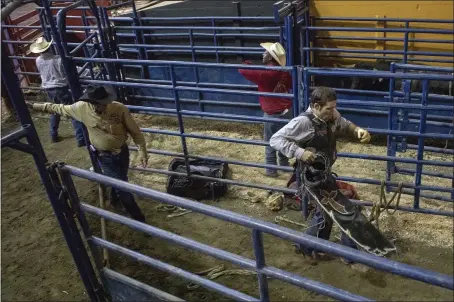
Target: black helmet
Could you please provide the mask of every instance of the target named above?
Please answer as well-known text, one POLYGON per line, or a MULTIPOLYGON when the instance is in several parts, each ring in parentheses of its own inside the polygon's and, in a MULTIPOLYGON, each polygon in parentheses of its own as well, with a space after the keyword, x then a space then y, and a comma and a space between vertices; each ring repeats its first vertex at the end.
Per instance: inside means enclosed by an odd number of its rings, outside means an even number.
POLYGON ((312 163, 303 165, 302 175, 302 179, 305 186, 311 187, 315 187, 321 184, 326 181, 330 173, 330 168, 328 156, 322 152, 317 152, 315 160, 312 163))

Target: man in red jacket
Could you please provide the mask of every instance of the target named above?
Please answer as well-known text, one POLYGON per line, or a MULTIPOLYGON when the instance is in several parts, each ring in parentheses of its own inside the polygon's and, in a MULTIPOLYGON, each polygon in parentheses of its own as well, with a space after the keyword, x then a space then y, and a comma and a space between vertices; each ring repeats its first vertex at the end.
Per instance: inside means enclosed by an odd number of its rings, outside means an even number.
MULTIPOLYGON (((239 72, 248 80, 258 85, 258 92, 289 93, 292 87, 292 80, 291 76, 288 72, 273 70, 260 70, 240 69, 239 72)), ((288 119, 292 119, 292 103, 290 99, 280 98, 281 97, 260 96, 259 100, 261 108, 264 112, 264 117, 288 119)), ((263 57, 263 63, 268 66, 286 66, 286 54, 284 49, 280 43, 262 43, 260 44, 265 50, 263 57)), ((277 151, 268 145, 265 149, 266 164, 277 165, 277 156, 279 159, 279 165, 284 166, 289 166, 288 158, 280 152, 275 153, 277 151)), ((267 141, 285 124, 272 122, 264 122, 264 140, 267 141)), ((272 177, 278 177, 277 171, 274 169, 266 168, 266 175, 272 177)), ((251 62, 247 61, 243 64, 251 64, 251 62)))

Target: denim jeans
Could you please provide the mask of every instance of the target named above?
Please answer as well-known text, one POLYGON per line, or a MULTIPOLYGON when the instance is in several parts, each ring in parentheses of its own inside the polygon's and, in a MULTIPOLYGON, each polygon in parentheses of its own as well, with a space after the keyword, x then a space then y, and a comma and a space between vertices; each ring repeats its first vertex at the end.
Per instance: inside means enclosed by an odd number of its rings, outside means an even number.
MULTIPOLYGON (((129 151, 127 145, 125 145, 121 148, 121 152, 118 154, 113 154, 106 152, 102 153, 98 153, 98 161, 100 165, 104 175, 124 181, 128 181, 129 157, 129 151)), ((130 214, 133 219, 144 222, 145 218, 139 207, 135 201, 134 197, 132 193, 120 191, 112 188, 112 195, 117 195, 118 198, 122 203, 127 212, 130 214)))
MULTIPOLYGON (((269 145, 265 147, 265 156, 266 164, 277 165, 277 159, 279 159, 279 166, 289 166, 289 159, 285 155, 277 151, 269 145)), ((264 140, 269 143, 270 138, 285 125, 285 123, 265 122, 264 125, 264 140)), ((276 118, 285 119, 292 119, 293 117, 291 108, 287 113, 283 114, 270 114, 264 113, 264 117, 276 118)), ((266 174, 271 175, 276 173, 276 169, 266 169, 266 174)))
MULTIPOLYGON (((71 95, 68 87, 59 87, 57 88, 52 88, 46 90, 48 96, 51 101, 56 104, 60 104, 69 105, 73 103, 71 95)), ((58 138, 58 131, 60 120, 60 115, 52 114, 50 120, 50 134, 52 138, 58 138)), ((72 124, 75 131, 75 136, 78 143, 83 144, 85 143, 83 133, 83 124, 80 122, 72 119, 72 124)))
MULTIPOLYGON (((333 220, 330 218, 318 204, 313 217, 309 224, 310 226, 305 233, 309 235, 317 237, 322 239, 329 240, 333 224, 333 220)), ((341 243, 346 246, 357 249, 356 243, 352 240, 345 234, 341 231, 341 243)), ((307 255, 311 255, 313 250, 313 249, 305 247, 300 246, 300 250, 307 255)))

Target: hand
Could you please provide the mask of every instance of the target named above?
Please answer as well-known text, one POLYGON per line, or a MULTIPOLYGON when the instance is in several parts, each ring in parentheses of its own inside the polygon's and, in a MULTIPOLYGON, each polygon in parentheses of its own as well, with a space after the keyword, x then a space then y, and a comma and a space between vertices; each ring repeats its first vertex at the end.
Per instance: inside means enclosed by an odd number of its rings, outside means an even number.
POLYGON ((305 150, 302 155, 300 159, 304 162, 310 163, 314 161, 316 157, 314 152, 308 151, 310 150, 305 150))
POLYGON ((140 157, 139 160, 142 167, 145 168, 147 167, 148 159, 149 158, 144 157, 140 157))
POLYGON ((358 126, 355 130, 355 134, 358 139, 359 139, 361 143, 368 143, 370 141, 371 137, 370 133, 366 130, 359 127, 358 126))
POLYGON ((29 109, 33 109, 33 103, 31 102, 25 101, 27 102, 25 102, 27 106, 29 109))

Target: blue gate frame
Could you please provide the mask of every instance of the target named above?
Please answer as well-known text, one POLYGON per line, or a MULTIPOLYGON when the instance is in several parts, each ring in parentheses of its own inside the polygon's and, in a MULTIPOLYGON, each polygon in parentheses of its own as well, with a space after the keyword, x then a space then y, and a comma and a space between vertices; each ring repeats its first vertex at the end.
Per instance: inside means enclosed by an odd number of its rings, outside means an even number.
MULTIPOLYGON (((236 299, 251 301, 259 300, 182 270, 176 270, 167 264, 93 236, 85 218, 85 213, 94 214, 144 232, 233 263, 257 272, 261 301, 269 301, 266 277, 273 277, 327 296, 342 300, 369 300, 342 290, 287 272, 266 265, 263 250, 262 233, 266 233, 385 271, 445 288, 454 289, 452 277, 356 251, 346 247, 242 215, 201 204, 106 177, 101 175, 62 164, 48 164, 24 101, 17 77, 11 75, 11 59, 35 59, 7 55, 2 47, 2 77, 22 125, 16 132, 2 138, 2 147, 10 147, 32 155, 49 198, 83 282, 92 301, 100 301, 107 298, 103 285, 111 272, 102 266, 96 247, 103 247, 126 255, 162 270, 178 274, 182 277, 236 299), (80 202, 74 187, 72 175, 108 185, 143 196, 152 198, 250 228, 254 240, 255 261, 238 256, 167 232, 80 202), (81 225, 85 240, 89 243, 95 262, 91 264, 74 216, 81 225), (19 141, 26 137, 27 145, 19 141)), ((127 106, 132 110, 142 112, 163 112, 178 117, 180 129, 176 132, 152 129, 141 129, 147 132, 180 136, 183 147, 183 154, 159 150, 147 150, 151 153, 188 158, 207 158, 188 154, 184 141, 187 137, 225 141, 266 146, 266 142, 189 134, 184 131, 183 116, 195 116, 225 120, 264 122, 269 121, 287 122, 282 120, 239 115, 183 110, 181 106, 180 91, 202 92, 208 90, 214 93, 234 94, 255 96, 273 95, 292 99, 295 116, 309 104, 310 76, 322 75, 372 77, 370 72, 357 70, 308 68, 298 71, 296 66, 275 69, 293 72, 293 94, 270 94, 241 90, 231 86, 221 86, 217 88, 204 88, 197 85, 189 85, 177 79, 175 68, 179 66, 190 67, 263 69, 263 66, 165 61, 149 61, 146 57, 147 52, 139 51, 142 60, 113 59, 118 51, 109 28, 109 19, 106 13, 107 8, 94 9, 92 1, 79 1, 59 13, 56 26, 52 17, 48 18, 50 33, 54 39, 58 52, 62 57, 72 88, 73 96, 76 100, 81 90, 77 84, 82 71, 75 72, 76 61, 84 63, 83 69, 89 69, 90 79, 81 79, 80 84, 105 83, 120 87, 149 87, 168 90, 173 93, 174 109, 140 106, 127 106), (90 9, 95 15, 97 26, 87 25, 71 29, 83 29, 86 33, 86 39, 76 45, 68 45, 61 38, 66 28, 64 23, 65 11, 75 9, 90 9), (128 65, 138 66, 144 75, 150 65, 164 66, 169 69, 170 83, 146 83, 128 82, 121 70, 128 65), (84 58, 72 57, 67 46, 82 47, 88 56, 84 58), (92 70, 96 64, 102 69, 96 76, 92 70), (299 77, 304 83, 300 98, 299 77), (97 30, 97 34, 89 33, 90 29, 97 30), (101 48, 96 48, 97 42, 101 42, 101 48), (89 8, 80 7, 88 2, 89 8)), ((428 104, 428 80, 452 81, 449 76, 400 73, 393 71, 373 74, 379 78, 423 80, 423 91, 420 104, 394 102, 394 88, 390 88, 388 102, 370 102, 371 106, 388 108, 390 121, 394 117, 393 108, 420 110, 421 125, 418 132, 398 129, 369 129, 373 133, 394 136, 413 136, 419 139, 417 147, 418 153, 417 159, 407 159, 396 157, 393 148, 387 156, 343 153, 338 155, 346 157, 385 161, 389 163, 402 162, 417 164, 415 183, 404 185, 415 192, 415 201, 413 207, 399 207, 400 210, 452 216, 452 212, 419 208, 419 197, 424 196, 420 190, 436 190, 453 194, 453 189, 421 185, 422 165, 438 165, 453 168, 453 163, 423 160, 424 138, 436 138, 452 140, 452 135, 425 132, 427 110, 453 110, 448 106, 428 104)), ((296 193, 289 189, 225 180, 227 183, 290 193, 296 193)), ((287 15, 285 23, 286 40, 291 50, 294 23, 292 17, 287 15)), ((292 169, 262 164, 223 159, 224 162, 260 168, 271 167, 287 171, 292 169)), ((134 37, 140 42, 147 28, 134 19, 134 37)), ((357 179, 346 177, 339 177, 344 180, 378 184, 377 180, 357 179)), ((50 16, 50 8, 47 0, 43 0, 43 10, 50 16)), ((339 103, 358 105, 358 100, 339 100, 339 103)), ((156 169, 145 169, 145 171, 168 174, 175 173, 156 169)), ((391 187, 397 185, 388 179, 386 184, 391 187)), ((198 50, 192 45, 190 50, 193 54, 198 50)), ((395 68, 406 68, 405 66, 395 65, 395 68)), ((210 30, 217 30, 213 24, 210 30)), ((220 52, 216 44, 215 52, 220 52)), ((1 41, 6 44, 13 41, 1 41)))

